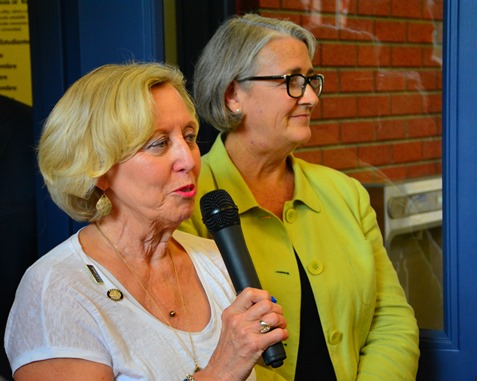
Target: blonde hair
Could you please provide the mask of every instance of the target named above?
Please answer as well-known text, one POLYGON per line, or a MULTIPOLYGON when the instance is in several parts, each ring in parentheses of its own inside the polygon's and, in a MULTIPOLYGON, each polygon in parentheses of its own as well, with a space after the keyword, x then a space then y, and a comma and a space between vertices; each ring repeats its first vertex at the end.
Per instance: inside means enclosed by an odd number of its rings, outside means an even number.
POLYGON ((96 187, 98 178, 104 174, 113 166, 132 157, 147 141, 152 135, 154 126, 153 99, 150 91, 152 87, 164 84, 170 84, 176 88, 192 115, 197 119, 195 108, 185 86, 183 74, 176 68, 160 63, 130 63, 104 65, 90 72, 75 82, 66 92, 53 109, 44 125, 38 148, 38 158, 40 170, 53 201, 72 218, 78 221, 94 221, 100 218, 95 206, 103 191, 96 187))

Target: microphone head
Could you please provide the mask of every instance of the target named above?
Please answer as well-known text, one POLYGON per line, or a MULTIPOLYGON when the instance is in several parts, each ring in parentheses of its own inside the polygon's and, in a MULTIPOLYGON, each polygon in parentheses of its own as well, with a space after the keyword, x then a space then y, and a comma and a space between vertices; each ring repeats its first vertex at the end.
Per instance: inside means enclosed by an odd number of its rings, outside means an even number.
POLYGON ((222 189, 218 189, 206 193, 200 200, 200 206, 203 222, 211 234, 226 227, 236 225, 240 225, 240 219, 237 207, 228 192, 222 189))

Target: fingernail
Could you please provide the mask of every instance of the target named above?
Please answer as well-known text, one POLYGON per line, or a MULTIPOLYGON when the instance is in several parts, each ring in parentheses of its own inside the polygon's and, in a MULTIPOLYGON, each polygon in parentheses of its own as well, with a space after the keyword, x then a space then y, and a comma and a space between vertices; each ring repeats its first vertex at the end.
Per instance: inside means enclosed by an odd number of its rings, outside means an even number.
POLYGON ((277 303, 277 299, 273 296, 271 296, 271 300, 273 303, 277 303))

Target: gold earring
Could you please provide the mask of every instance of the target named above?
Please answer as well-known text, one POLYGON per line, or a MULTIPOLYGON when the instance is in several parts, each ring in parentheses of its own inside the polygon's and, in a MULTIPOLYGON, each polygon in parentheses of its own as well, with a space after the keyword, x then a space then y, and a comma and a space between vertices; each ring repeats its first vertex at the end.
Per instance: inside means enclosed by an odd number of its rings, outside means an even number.
POLYGON ((111 212, 112 206, 112 204, 108 197, 103 193, 101 197, 98 200, 96 204, 96 209, 100 216, 103 217, 107 215, 111 212))

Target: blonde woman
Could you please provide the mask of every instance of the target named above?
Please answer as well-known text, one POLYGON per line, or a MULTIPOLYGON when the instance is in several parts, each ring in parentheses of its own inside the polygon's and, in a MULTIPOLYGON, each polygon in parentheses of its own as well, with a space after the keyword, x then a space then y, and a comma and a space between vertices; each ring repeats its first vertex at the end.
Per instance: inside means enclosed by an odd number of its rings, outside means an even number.
POLYGON ((57 104, 46 122, 39 144, 39 165, 47 187, 55 203, 71 217, 89 224, 41 258, 27 271, 20 285, 7 324, 5 344, 15 380, 190 380, 255 380, 253 367, 267 347, 287 337, 286 324, 278 304, 272 303, 268 292, 249 288, 236 297, 223 262, 213 241, 176 231, 176 227, 192 214, 197 189, 196 184, 200 168, 200 156, 196 141, 198 125, 194 107, 185 89, 181 73, 173 68, 155 63, 102 66, 77 81, 57 104), (263 335, 261 321, 275 329, 263 335))

